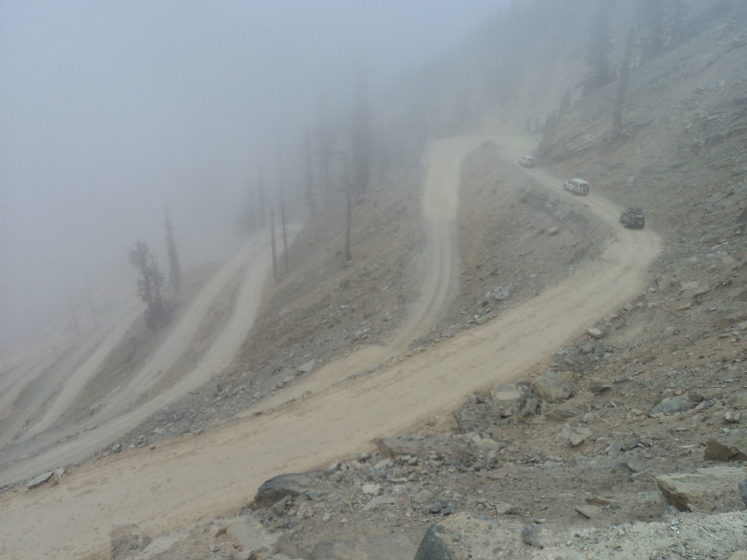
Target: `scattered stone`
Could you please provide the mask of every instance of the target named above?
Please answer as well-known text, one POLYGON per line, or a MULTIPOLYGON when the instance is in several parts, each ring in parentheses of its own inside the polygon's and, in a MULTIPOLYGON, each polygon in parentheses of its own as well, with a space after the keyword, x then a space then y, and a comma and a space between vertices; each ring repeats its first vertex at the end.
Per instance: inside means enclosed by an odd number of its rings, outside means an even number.
POLYGON ((560 431, 559 436, 564 439, 567 439, 571 447, 576 447, 580 445, 593 434, 592 430, 588 428, 578 426, 574 427, 566 424, 560 431))
POLYGON ((381 492, 381 486, 377 484, 364 484, 361 489, 363 493, 367 495, 378 496, 381 492))
POLYGON ((695 404, 686 396, 678 396, 676 397, 668 397, 663 399, 651 409, 651 414, 664 414, 664 415, 682 412, 689 410, 695 404))
POLYGON ((315 545, 310 556, 311 560, 410 560, 416 553, 416 545, 405 535, 390 533, 354 539, 321 541, 315 545))
POLYGON ((392 496, 376 496, 369 501, 364 507, 363 510, 366 511, 370 510, 380 505, 394 505, 397 503, 397 499, 392 496))
POLYGON ((506 385, 497 385, 491 389, 490 396, 498 414, 502 417, 508 417, 518 412, 526 401, 526 394, 518 385, 512 384, 506 385))
POLYGON ((240 516, 225 521, 226 533, 234 544, 246 553, 253 554, 259 558, 271 552, 275 549, 279 536, 278 534, 271 534, 258 520, 251 516, 240 516))
POLYGON ((434 436, 408 435, 391 438, 383 438, 375 440, 379 452, 382 457, 391 459, 398 458, 405 460, 409 457, 415 458, 415 465, 418 458, 426 458, 434 449, 438 449, 439 454, 443 457, 458 460, 467 459, 471 454, 468 444, 459 438, 446 434, 439 434, 434 436))
POLYGON ((297 367, 296 371, 300 374, 306 374, 310 373, 313 369, 315 364, 315 360, 309 360, 309 361, 297 367))
POLYGON ((391 468, 394 466, 394 462, 389 458, 385 458, 378 462, 374 465, 374 469, 378 470, 382 470, 386 469, 391 468))
POLYGON ((604 337, 604 333, 601 329, 594 327, 590 328, 589 327, 586 331, 588 335, 595 339, 600 339, 604 337))
POLYGON ((707 440, 704 460, 727 461, 743 461, 747 460, 747 434, 740 430, 736 430, 723 435, 713 437, 707 440))
POLYGON ((542 532, 542 528, 538 524, 532 523, 524 526, 521 532, 522 541, 531 546, 542 548, 542 540, 541 536, 542 532))
POLYGON ((711 512, 716 511, 734 511, 743 507, 741 498, 737 491, 739 483, 747 476, 747 468, 717 466, 697 469, 696 473, 677 473, 666 475, 660 475, 654 477, 660 490, 666 501, 681 511, 711 512))
POLYGON ((437 498, 433 498, 424 503, 422 510, 424 514, 443 515, 451 515, 454 511, 454 507, 448 500, 437 498))
POLYGON ((124 560, 142 551, 151 541, 138 526, 133 524, 129 524, 116 527, 110 532, 110 556, 111 560, 124 560))
POLYGON ((552 403, 558 403, 566 400, 572 395, 571 384, 571 374, 552 371, 534 378, 530 381, 530 385, 533 392, 546 401, 552 403))
POLYGON ((324 471, 312 471, 305 473, 285 474, 272 478, 261 485, 254 499, 254 504, 258 507, 262 508, 271 506, 285 497, 294 497, 300 495, 309 495, 309 491, 313 488, 315 482, 327 473, 324 471))
POLYGON ((516 509, 514 505, 509 503, 497 503, 495 506, 496 513, 499 515, 505 515, 509 514, 516 513, 516 509))
POLYGON ((33 489, 38 487, 50 480, 54 476, 54 471, 50 471, 39 475, 30 480, 27 484, 27 489, 33 489))

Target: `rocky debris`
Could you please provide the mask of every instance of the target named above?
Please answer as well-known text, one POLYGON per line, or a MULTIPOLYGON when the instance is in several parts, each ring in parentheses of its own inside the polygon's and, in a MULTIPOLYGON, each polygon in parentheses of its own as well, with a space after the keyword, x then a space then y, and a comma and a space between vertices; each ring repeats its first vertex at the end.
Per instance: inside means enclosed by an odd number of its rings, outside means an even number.
POLYGON ((542 539, 542 530, 541 526, 535 523, 526 524, 522 529, 521 534, 522 541, 527 544, 534 547, 543 548, 542 539))
POLYGON ((382 438, 375 441, 378 451, 382 457, 392 459, 406 457, 413 457, 422 458, 426 457, 436 449, 440 457, 456 461, 464 461, 472 455, 468 442, 450 434, 441 434, 429 436, 414 434, 416 435, 407 435, 391 438, 382 438))
POLYGON ((735 430, 725 434, 707 439, 704 460, 725 461, 743 461, 747 460, 747 434, 740 430, 735 430))
POLYGON ((256 507, 262 508, 271 506, 283 499, 287 497, 295 497, 301 495, 308 497, 317 497, 319 493, 317 489, 319 480, 325 477, 327 471, 311 471, 306 473, 296 473, 280 475, 269 480, 261 485, 254 499, 254 503, 256 507))
POLYGON ((490 392, 490 397, 498 415, 504 418, 511 416, 519 412, 528 399, 525 391, 520 385, 513 384, 507 385, 497 385, 492 388, 490 392))
POLYGON ((534 378, 530 380, 530 386, 533 392, 546 401, 550 403, 557 403, 567 400, 572 394, 572 374, 568 372, 561 372, 551 371, 534 378))
POLYGON ((567 440, 571 447, 578 447, 594 433, 588 428, 581 426, 571 426, 567 424, 564 425, 559 434, 560 438, 567 440))
POLYGON ((110 560, 123 560, 128 559, 140 552, 150 543, 150 539, 145 534, 137 525, 131 524, 115 527, 110 533, 110 560))
MULTIPOLYGON (((505 558, 498 555, 512 540, 504 540, 505 534, 492 522, 461 511, 444 522, 429 527, 421 541, 416 554, 414 560, 467 560, 471 558, 505 558)), ((511 535, 515 549, 519 547, 518 533, 511 535)))
POLYGON ((673 414, 686 411, 693 407, 696 404, 686 396, 678 396, 674 397, 668 397, 663 399, 652 408, 650 414, 662 414, 664 415, 673 414))
POLYGON ((739 555, 747 545, 747 534, 744 530, 747 514, 742 511, 704 516, 679 514, 667 520, 649 523, 640 522, 596 529, 576 529, 568 532, 542 529, 537 524, 529 524, 521 528, 513 524, 501 523, 461 512, 447 520, 428 527, 414 560, 457 560, 480 559, 503 560, 572 560, 598 558, 613 560, 627 560, 641 558, 688 558, 702 560, 713 558, 729 558, 732 554, 739 555))
POLYGON ((110 535, 111 560, 182 560, 192 558, 198 558, 206 560, 225 560, 229 558, 236 560, 288 560, 289 557, 279 552, 278 547, 279 534, 272 534, 253 515, 243 515, 233 518, 221 518, 205 522, 191 529, 176 529, 151 540, 136 525, 127 525, 115 528, 110 535))
POLYGON ((411 560, 416 552, 416 545, 405 535, 393 533, 376 535, 364 538, 322 541, 315 545, 311 554, 311 560, 411 560))
POLYGON ((298 374, 306 374, 310 373, 313 369, 315 364, 315 360, 310 360, 297 367, 296 370, 298 374))
POLYGON ((747 476, 747 468, 718 466, 697 469, 696 473, 678 473, 656 476, 655 480, 666 501, 681 511, 718 512, 739 510, 743 507, 738 489, 739 482, 747 476))

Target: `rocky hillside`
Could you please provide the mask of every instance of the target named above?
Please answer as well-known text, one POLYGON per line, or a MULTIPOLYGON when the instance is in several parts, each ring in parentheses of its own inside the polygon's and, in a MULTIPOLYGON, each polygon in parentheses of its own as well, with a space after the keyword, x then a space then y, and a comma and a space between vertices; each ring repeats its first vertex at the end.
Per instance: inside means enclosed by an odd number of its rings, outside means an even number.
MULTIPOLYGON (((646 292, 595 325, 520 382, 473 395, 450 418, 434 418, 405 435, 376 441, 367 452, 313 472, 283 475, 268 481, 237 515, 150 539, 133 527, 117 530, 112 542, 112 558, 257 558, 330 560, 512 558, 744 558, 747 550, 747 490, 740 482, 747 478, 747 349, 747 41, 736 13, 722 4, 698 32, 678 46, 635 66, 627 94, 623 137, 611 136, 611 117, 617 90, 614 82, 572 105, 544 135, 539 164, 558 177, 582 176, 617 204, 643 206, 649 226, 661 234, 665 245, 646 292)), ((303 248, 321 235, 313 224, 290 251, 303 273, 282 279, 259 324, 261 329, 223 391, 211 395, 213 406, 233 411, 333 355, 367 341, 378 341, 402 318, 402 306, 413 296, 413 273, 407 265, 417 242, 414 178, 411 190, 375 196, 358 210, 364 216, 354 236, 360 257, 352 268, 342 268, 334 250, 324 258, 303 248), (263 373, 252 385, 241 373, 250 366, 263 373), (365 243, 380 234, 386 256, 365 243), (375 225, 386 215, 392 226, 375 225)), ((461 293, 427 344, 490 318, 567 274, 570 267, 599 254, 600 226, 561 197, 537 195, 519 168, 500 165, 494 146, 486 145, 474 152, 464 169, 460 214, 461 293)), ((188 423, 174 431, 198 428, 188 423)))

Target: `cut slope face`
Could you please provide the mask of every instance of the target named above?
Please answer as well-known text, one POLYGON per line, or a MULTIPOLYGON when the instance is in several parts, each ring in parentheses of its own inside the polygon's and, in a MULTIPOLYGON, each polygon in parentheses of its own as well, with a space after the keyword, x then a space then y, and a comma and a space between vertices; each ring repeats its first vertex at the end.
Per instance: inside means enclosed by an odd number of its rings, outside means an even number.
MULTIPOLYGON (((243 505, 259 484, 277 473, 311 468, 365 447, 372 438, 399 431, 431 415, 452 409, 465 394, 499 381, 509 381, 546 358, 587 325, 631 299, 645 286, 648 268, 659 252, 659 239, 652 231, 632 232, 617 228, 617 207, 597 196, 581 202, 616 230, 599 259, 580 268, 570 277, 502 315, 499 319, 428 348, 392 366, 340 384, 267 413, 222 426, 205 434, 177 441, 156 450, 136 450, 84 467, 64 479, 61 485, 33 493, 12 493, 0 498, 0 505, 11 521, 0 528, 0 542, 5 543, 3 553, 14 558, 53 556, 78 556, 105 546, 101 539, 113 525, 136 521, 149 531, 165 530, 202 516, 224 512, 243 505), (44 528, 44 532, 31 537, 31 526, 44 528)), ((536 177, 550 188, 557 188, 557 180, 535 171, 536 177)))

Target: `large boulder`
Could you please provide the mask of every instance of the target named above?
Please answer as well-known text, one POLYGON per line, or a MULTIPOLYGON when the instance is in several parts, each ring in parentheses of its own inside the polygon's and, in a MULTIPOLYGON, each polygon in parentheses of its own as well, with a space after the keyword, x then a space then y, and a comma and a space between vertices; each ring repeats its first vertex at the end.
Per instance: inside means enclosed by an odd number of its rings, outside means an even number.
POLYGON ((713 437, 707 441, 706 448, 704 456, 705 460, 726 461, 747 461, 747 433, 740 430, 735 430, 726 434, 713 437))
POLYGON ((747 468, 737 467, 716 466, 697 469, 696 473, 676 473, 656 476, 655 480, 665 500, 670 504, 682 511, 697 512, 720 512, 742 510, 743 505, 739 490, 739 482, 747 477, 747 468))
POLYGON ((531 379, 530 384, 531 390, 546 401, 552 403, 557 403, 567 400, 572 394, 572 374, 569 372, 559 372, 551 371, 531 379))
POLYGON ((526 394, 521 387, 515 384, 501 384, 495 386, 491 389, 490 396, 492 403, 495 408, 498 415, 505 418, 511 416, 520 410, 526 400, 526 394))
POLYGON ((650 410, 651 414, 673 414, 686 411, 692 408, 696 403, 691 400, 686 396, 676 396, 674 397, 668 397, 663 399, 650 410))
POLYGON ((388 533, 361 538, 354 540, 332 540, 319 542, 314 547, 311 554, 311 560, 411 560, 416 552, 417 545, 404 535, 388 533))
POLYGON ((271 506, 286 497, 295 497, 301 495, 308 497, 312 497, 319 493, 319 485, 325 474, 325 471, 312 471, 304 473, 295 473, 280 475, 269 480, 261 485, 254 499, 255 506, 262 508, 271 506))
POLYGON ((525 558, 524 553, 528 546, 522 541, 520 526, 503 522, 499 524, 495 521, 464 512, 460 512, 429 528, 421 541, 414 560, 446 560, 493 559, 512 559, 525 558))

